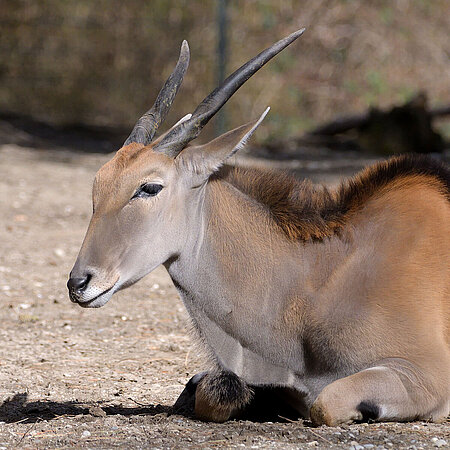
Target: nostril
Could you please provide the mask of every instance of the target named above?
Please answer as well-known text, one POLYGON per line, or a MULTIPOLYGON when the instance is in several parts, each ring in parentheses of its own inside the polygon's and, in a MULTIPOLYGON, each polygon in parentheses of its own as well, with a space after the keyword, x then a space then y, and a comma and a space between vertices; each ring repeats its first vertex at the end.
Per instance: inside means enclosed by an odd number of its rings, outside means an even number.
POLYGON ((92 276, 89 274, 84 277, 76 278, 70 278, 68 281, 67 286, 69 290, 69 291, 76 292, 74 291, 80 292, 84 290, 87 286, 92 276))

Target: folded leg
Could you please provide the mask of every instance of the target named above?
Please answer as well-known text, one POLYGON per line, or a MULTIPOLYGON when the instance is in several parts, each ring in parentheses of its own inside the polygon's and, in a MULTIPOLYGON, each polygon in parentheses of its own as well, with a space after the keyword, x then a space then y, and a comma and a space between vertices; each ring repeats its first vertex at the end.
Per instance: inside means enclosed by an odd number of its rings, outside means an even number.
POLYGON ((335 381, 324 388, 315 401, 311 408, 310 415, 313 422, 318 425, 323 424, 334 426, 347 422, 372 419, 381 421, 436 420, 444 419, 449 414, 449 406, 448 367, 443 367, 441 373, 419 367, 405 360, 395 358, 385 360, 374 366, 352 375, 335 381))

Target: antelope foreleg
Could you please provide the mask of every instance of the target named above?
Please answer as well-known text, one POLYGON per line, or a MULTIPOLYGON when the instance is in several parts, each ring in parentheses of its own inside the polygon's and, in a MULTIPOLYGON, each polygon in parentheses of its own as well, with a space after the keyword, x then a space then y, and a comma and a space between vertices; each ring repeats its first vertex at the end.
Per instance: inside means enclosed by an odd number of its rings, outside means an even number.
POLYGON ((232 372, 226 371, 219 370, 212 372, 204 372, 197 374, 190 379, 173 407, 174 413, 186 413, 190 414, 193 410, 197 418, 207 421, 219 422, 223 422, 238 415, 251 401, 253 397, 253 391, 245 382, 232 372))
POLYGON ((202 377, 198 383, 195 395, 195 414, 197 418, 207 421, 219 422, 223 422, 236 416, 243 408, 249 404, 253 396, 253 392, 249 386, 234 373, 227 371, 218 371, 209 373, 202 377))

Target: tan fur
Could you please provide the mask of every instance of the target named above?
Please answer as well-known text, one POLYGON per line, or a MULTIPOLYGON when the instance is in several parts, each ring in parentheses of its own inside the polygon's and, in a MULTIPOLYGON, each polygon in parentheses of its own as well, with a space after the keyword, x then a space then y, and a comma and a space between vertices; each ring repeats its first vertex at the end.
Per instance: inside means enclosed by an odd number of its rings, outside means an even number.
POLYGON ((444 180, 437 178, 435 174, 422 170, 420 165, 414 166, 410 157, 401 156, 378 164, 366 169, 354 177, 342 183, 337 190, 331 191, 323 186, 314 186, 309 180, 299 181, 286 173, 268 170, 230 167, 223 168, 217 177, 226 181, 268 208, 276 224, 290 240, 320 240, 340 232, 347 221, 372 198, 389 189, 395 189, 403 184, 414 184, 418 186, 431 186, 450 200, 450 194, 444 180))

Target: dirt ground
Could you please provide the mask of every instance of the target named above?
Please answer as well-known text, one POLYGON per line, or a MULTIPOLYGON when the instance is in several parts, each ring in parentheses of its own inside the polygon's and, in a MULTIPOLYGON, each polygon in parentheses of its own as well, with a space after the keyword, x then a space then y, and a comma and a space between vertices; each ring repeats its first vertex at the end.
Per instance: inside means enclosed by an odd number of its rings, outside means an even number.
MULTIPOLYGON (((133 287, 119 293, 104 307, 99 309, 83 309, 69 302, 65 284, 81 243, 91 212, 91 184, 96 171, 109 156, 33 149, 7 145, 0 147, 0 413, 0 450, 10 448, 239 448, 338 448, 369 449, 449 447, 450 441, 450 423, 362 424, 333 428, 313 428, 308 422, 279 420, 274 422, 233 421, 223 424, 208 424, 183 416, 170 414, 172 405, 190 376, 206 368, 205 363, 187 331, 185 310, 167 274, 161 267, 133 287)), ((351 173, 366 160, 338 167, 322 162, 303 161, 292 167, 299 171, 334 184, 342 173, 351 173)))

